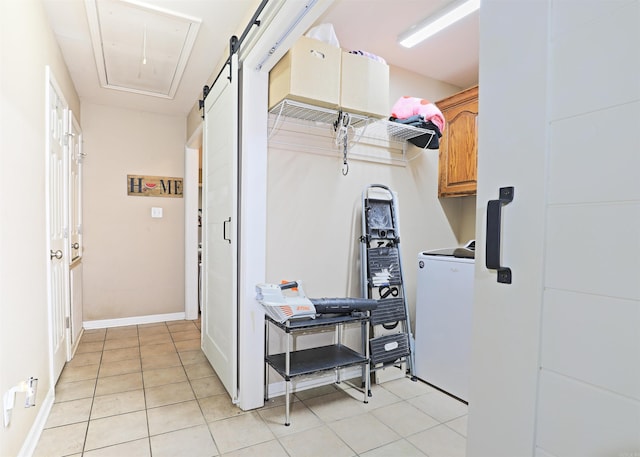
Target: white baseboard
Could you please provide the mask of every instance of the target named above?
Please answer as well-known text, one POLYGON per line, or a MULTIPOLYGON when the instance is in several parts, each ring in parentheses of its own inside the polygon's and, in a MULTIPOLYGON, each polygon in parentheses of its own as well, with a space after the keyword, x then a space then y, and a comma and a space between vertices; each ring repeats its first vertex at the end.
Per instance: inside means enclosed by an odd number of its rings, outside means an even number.
POLYGON ((83 321, 83 325, 84 329, 97 329, 115 327, 163 322, 167 321, 184 320, 185 318, 185 312, 178 312, 180 313, 161 314, 123 318, 87 321, 83 321))
MULTIPOLYGON (((329 373, 325 376, 318 376, 311 378, 306 378, 296 382, 295 377, 292 382, 292 393, 299 392, 313 388, 335 383, 335 373, 329 373)), ((343 369, 341 372, 341 380, 344 381, 350 380, 356 378, 361 378, 362 374, 362 368, 357 366, 343 369)), ((269 398, 277 397, 285 394, 285 381, 281 379, 281 381, 269 384, 268 393, 269 398)))
POLYGON ((18 457, 29 457, 33 455, 51 410, 54 403, 55 393, 54 388, 51 388, 47 393, 39 412, 19 452, 18 457))
POLYGON ((66 361, 70 361, 74 357, 77 350, 85 329, 84 330, 84 327, 80 329, 72 347, 71 348, 71 353, 69 359, 66 361))

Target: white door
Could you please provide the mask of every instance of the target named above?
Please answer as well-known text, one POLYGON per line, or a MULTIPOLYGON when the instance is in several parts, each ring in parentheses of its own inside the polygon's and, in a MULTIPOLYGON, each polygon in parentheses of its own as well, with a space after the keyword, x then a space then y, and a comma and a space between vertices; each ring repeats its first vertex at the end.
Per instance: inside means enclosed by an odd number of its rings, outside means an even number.
POLYGON ((480 12, 480 48, 478 209, 477 246, 470 404, 467 457, 632 455, 640 449, 640 265, 640 192, 636 175, 640 165, 640 57, 637 46, 625 46, 620 43, 640 43, 640 1, 592 1, 586 9, 578 2, 505 2, 501 0, 483 0, 480 12), (500 187, 514 186, 513 201, 501 207, 501 235, 496 235, 499 263, 512 270, 512 284, 498 283, 496 272, 485 267, 487 201, 498 199, 500 187))
POLYGON ((69 154, 70 158, 69 169, 69 191, 70 205, 69 209, 70 221, 70 250, 71 254, 69 262, 73 262, 82 257, 82 186, 83 164, 84 154, 82 150, 82 132, 79 124, 73 113, 69 110, 69 130, 68 134, 69 142, 69 154))
POLYGON ((83 313, 82 286, 82 266, 79 262, 82 256, 82 203, 82 183, 84 154, 82 150, 82 132, 79 124, 73 113, 69 109, 69 131, 67 136, 69 140, 69 221, 70 232, 69 243, 69 263, 75 263, 73 269, 69 270, 70 280, 69 288, 70 292, 70 311, 69 346, 68 360, 71 358, 79 341, 82 330, 83 313))
POLYGON ((203 270, 202 349, 234 402, 238 401, 238 371, 237 250, 238 137, 238 87, 237 56, 233 55, 231 69, 227 65, 224 72, 211 89, 205 101, 204 141, 203 150, 203 205, 202 254, 203 270), (231 81, 226 77, 231 73, 231 81))
POLYGON ((47 254, 50 260, 48 275, 49 285, 49 305, 52 383, 55 384, 67 360, 68 344, 67 320, 69 309, 69 287, 68 264, 69 247, 68 242, 67 186, 68 152, 67 124, 68 120, 68 106, 51 73, 48 73, 47 147, 48 219, 49 250, 47 254))

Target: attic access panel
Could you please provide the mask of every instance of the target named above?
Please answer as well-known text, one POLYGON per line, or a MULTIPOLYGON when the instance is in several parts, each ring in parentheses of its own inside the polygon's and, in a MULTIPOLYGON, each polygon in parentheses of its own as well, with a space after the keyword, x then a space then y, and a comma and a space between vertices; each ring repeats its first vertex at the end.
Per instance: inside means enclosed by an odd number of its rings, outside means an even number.
POLYGON ((86 0, 86 6, 89 25, 99 78, 102 87, 170 99, 174 97, 194 44, 201 20, 148 5, 126 0, 86 0))

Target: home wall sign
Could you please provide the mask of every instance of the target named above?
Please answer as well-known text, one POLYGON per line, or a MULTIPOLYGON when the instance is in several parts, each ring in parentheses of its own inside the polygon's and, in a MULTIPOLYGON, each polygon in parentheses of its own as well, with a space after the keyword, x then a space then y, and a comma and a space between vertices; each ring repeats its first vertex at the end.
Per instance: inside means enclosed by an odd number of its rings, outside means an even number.
POLYGON ((162 197, 183 198, 183 179, 174 177, 166 177, 139 175, 127 175, 127 191, 129 196, 141 196, 162 197))

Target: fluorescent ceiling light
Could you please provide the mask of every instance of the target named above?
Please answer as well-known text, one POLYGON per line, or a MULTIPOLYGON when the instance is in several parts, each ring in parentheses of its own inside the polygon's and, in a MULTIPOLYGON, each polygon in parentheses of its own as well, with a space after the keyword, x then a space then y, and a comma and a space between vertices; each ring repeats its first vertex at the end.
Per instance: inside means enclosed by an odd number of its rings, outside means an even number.
POLYGON ((468 0, 460 2, 456 2, 435 15, 428 18, 421 23, 416 25, 398 37, 399 44, 405 47, 410 48, 454 23, 479 9, 480 5, 480 0, 468 0))

